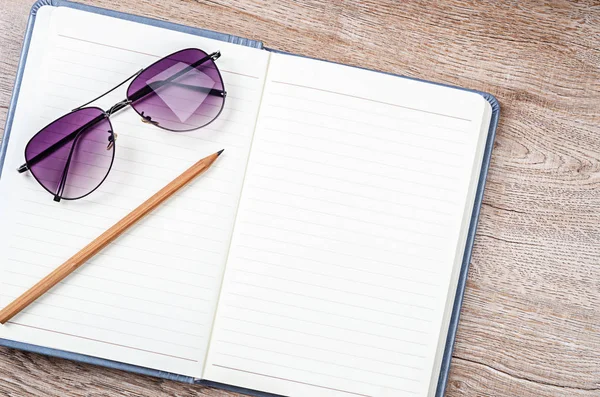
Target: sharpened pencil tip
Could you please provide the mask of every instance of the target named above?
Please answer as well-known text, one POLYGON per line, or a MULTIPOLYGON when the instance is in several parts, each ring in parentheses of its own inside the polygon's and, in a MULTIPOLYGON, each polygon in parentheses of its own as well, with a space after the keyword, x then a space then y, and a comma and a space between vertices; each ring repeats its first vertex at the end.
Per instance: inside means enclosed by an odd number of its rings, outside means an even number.
POLYGON ((217 152, 217 154, 218 156, 223 153, 223 151, 226 149, 223 149, 217 152))

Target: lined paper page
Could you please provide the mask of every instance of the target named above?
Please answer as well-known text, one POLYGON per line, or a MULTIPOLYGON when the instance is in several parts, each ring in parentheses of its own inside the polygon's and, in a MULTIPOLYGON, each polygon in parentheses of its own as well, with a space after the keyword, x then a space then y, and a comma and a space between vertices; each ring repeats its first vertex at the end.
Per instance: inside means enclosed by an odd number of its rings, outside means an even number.
MULTIPOLYGON (((0 326, 0 337, 104 358, 200 378, 240 192, 265 74, 268 55, 261 51, 65 8, 43 7, 37 13, 34 35, 0 184, 2 227, 0 231, 0 307, 7 304, 198 160, 223 148, 225 152, 210 170, 134 227, 5 326, 0 326), (140 117, 130 108, 110 118, 117 136, 115 161, 108 178, 96 192, 81 200, 56 202, 29 174, 18 174, 14 171, 23 161, 24 147, 33 134, 54 119, 111 88, 140 69, 173 52, 190 47, 223 52, 218 62, 228 93, 225 108, 217 121, 202 129, 183 133, 172 133, 141 122, 140 117)), ((125 97, 125 85, 96 104, 105 110, 125 97)))
POLYGON ((344 66, 285 55, 272 55, 230 252, 205 374, 206 379, 292 396, 427 396, 441 338, 445 339, 447 299, 448 291, 455 291, 455 270, 459 267, 484 144, 487 104, 479 95, 344 66))

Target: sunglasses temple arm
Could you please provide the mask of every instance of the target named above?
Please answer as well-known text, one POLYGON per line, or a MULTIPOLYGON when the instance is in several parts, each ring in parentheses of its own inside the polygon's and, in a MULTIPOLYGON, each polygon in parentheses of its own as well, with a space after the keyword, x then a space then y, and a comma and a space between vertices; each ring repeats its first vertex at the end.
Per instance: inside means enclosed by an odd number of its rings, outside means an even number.
POLYGON ((54 197, 54 201, 60 202, 65 189, 68 172, 73 155, 74 149, 77 144, 80 137, 84 134, 87 127, 85 128, 82 127, 76 131, 76 135, 74 139, 74 142, 69 151, 69 154, 66 161, 61 178, 59 185, 55 193, 54 197))
POLYGON ((173 82, 169 82, 157 81, 150 84, 148 87, 155 91, 162 86, 166 84, 174 85, 175 86, 185 88, 194 91, 206 93, 209 95, 220 96, 224 96, 225 92, 226 91, 211 88, 207 87, 197 86, 181 83, 173 82), (157 85, 159 86, 157 87, 154 86, 155 83, 162 83, 157 85))
POLYGON ((79 110, 80 109, 90 104, 112 92, 130 80, 134 78, 140 74, 144 69, 145 68, 142 68, 128 78, 106 92, 86 103, 72 110, 73 111, 79 110))
POLYGON ((77 137, 80 133, 100 122, 107 116, 103 114, 93 119, 81 127, 71 133, 67 135, 44 150, 35 156, 26 163, 17 168, 17 171, 20 173, 26 172, 30 167, 35 165, 49 156, 61 148, 66 144, 77 137))
POLYGON ((190 85, 181 83, 177 83, 175 82, 170 84, 191 90, 199 92, 204 92, 210 94, 208 95, 220 96, 224 96, 225 92, 225 91, 206 87, 190 85))

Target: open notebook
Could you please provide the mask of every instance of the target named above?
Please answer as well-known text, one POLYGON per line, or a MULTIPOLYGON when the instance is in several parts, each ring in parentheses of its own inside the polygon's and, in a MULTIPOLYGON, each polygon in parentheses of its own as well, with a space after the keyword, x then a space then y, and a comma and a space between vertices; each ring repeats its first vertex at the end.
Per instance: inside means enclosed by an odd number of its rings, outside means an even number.
MULTIPOLYGON (((431 396, 442 393, 454 332, 464 280, 483 183, 482 164, 486 164, 495 125, 488 95, 261 49, 257 42, 233 39, 247 46, 201 37, 192 29, 61 2, 57 6, 42 6, 32 19, 11 116, 0 188, 0 306, 4 306, 197 160, 224 147, 224 156, 203 176, 153 213, 0 330, 1 344, 187 381, 210 382, 288 396, 431 396), (86 199, 56 203, 30 176, 17 174, 14 169, 23 162, 23 148, 32 135, 50 121, 94 97, 160 57, 189 46, 223 53, 218 63, 228 94, 223 114, 207 128, 185 133, 170 133, 140 122, 134 110, 123 111, 110 120, 119 136, 113 168, 106 182, 86 199)), ((103 109, 124 98, 124 87, 98 101, 103 109)))

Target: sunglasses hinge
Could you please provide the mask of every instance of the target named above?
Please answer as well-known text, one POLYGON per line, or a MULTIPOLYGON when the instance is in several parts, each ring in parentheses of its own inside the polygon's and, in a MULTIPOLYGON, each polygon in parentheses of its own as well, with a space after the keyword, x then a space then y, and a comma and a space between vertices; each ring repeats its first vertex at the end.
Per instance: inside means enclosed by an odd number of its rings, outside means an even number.
POLYGON ((210 58, 214 61, 221 57, 221 53, 220 51, 216 51, 209 55, 210 58))

